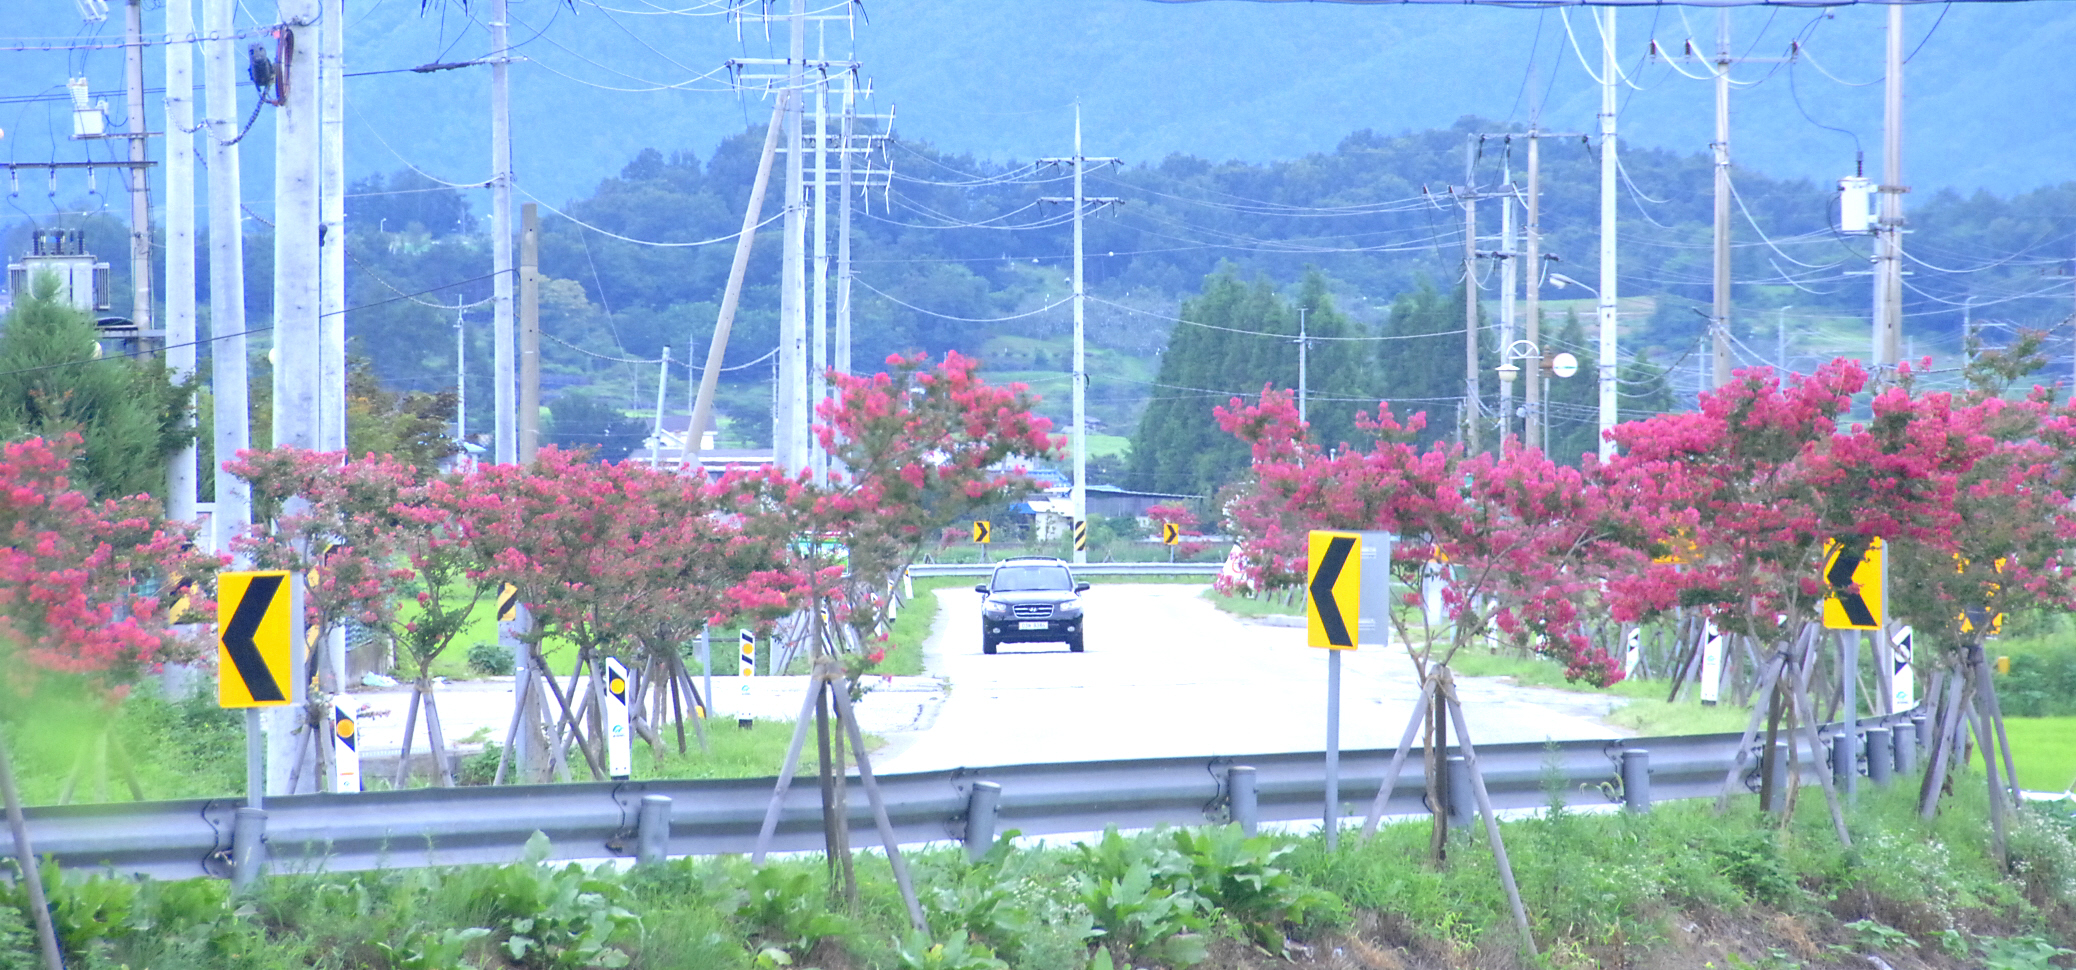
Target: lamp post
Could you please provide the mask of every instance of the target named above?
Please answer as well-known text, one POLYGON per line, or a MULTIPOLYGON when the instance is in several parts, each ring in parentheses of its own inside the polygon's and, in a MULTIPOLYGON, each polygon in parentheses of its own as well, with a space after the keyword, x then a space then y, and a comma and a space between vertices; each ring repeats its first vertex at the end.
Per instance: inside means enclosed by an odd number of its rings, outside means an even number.
POLYGON ((1543 381, 1544 392, 1532 413, 1525 414, 1525 423, 1536 425, 1538 432, 1537 439, 1547 447, 1547 388, 1550 377, 1568 378, 1577 372, 1578 362, 1574 355, 1564 352, 1546 358, 1537 344, 1527 340, 1516 340, 1502 350, 1500 365, 1494 369, 1503 386, 1509 386, 1523 369, 1514 362, 1521 360, 1538 361, 1541 373, 1536 377, 1543 381))

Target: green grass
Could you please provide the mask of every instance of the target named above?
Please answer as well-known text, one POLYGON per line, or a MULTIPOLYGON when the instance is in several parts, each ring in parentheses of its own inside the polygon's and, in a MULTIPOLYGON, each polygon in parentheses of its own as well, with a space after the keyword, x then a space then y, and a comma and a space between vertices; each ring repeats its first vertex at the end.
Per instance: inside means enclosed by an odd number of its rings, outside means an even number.
POLYGON ((1281 602, 1282 593, 1269 594, 1260 599, 1254 599, 1241 595, 1226 594, 1214 589, 1207 588, 1201 596, 1222 611, 1241 617, 1251 617, 1272 615, 1287 616, 1301 616, 1304 611, 1303 600, 1299 599, 1287 605, 1281 602))
POLYGON ((2066 791, 2076 786, 2076 717, 2006 718, 2006 733, 2012 748, 2012 759, 2018 770, 2020 786, 2030 790, 2047 791, 2066 791))

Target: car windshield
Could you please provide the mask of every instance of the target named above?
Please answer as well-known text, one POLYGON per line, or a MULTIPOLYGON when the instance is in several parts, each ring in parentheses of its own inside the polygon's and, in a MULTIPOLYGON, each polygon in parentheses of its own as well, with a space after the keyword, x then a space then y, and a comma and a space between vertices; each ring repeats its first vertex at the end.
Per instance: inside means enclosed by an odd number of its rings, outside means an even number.
POLYGON ((1006 567, 996 571, 992 588, 996 591, 1070 590, 1072 586, 1071 575, 1066 568, 1059 566, 1032 566, 1006 567))

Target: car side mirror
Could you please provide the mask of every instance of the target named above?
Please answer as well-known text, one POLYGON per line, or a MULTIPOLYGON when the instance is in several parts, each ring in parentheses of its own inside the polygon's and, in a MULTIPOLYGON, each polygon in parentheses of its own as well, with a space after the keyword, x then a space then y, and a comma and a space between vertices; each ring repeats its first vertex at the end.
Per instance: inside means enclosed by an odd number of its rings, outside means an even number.
POLYGON ((976 584, 974 588, 975 592, 985 595, 989 592, 989 588, 987 584, 976 584))
POLYGON ((1091 587, 1091 584, 1086 582, 1081 582, 1076 584, 1074 588, 1077 593, 1088 591, 1091 587))

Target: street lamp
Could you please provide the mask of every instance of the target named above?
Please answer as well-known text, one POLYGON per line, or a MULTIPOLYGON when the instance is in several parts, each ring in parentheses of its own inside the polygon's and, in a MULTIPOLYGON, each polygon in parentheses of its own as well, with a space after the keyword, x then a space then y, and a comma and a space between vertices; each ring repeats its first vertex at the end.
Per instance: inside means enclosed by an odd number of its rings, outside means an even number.
MULTIPOLYGON (((1550 377, 1569 378, 1578 372, 1578 359, 1570 353, 1561 353, 1545 358, 1537 344, 1527 340, 1516 340, 1502 351, 1500 365, 1494 370, 1504 385, 1510 385, 1523 369, 1514 362, 1520 360, 1539 361, 1544 390, 1543 399, 1547 399, 1547 382, 1550 377)), ((1534 423, 1536 432, 1535 440, 1547 447, 1547 406, 1538 404, 1533 413, 1523 413, 1526 421, 1534 423)))
POLYGON ((1563 274, 1552 272, 1549 278, 1550 283, 1560 289, 1570 286, 1577 286, 1590 292, 1597 298, 1599 294, 1596 289, 1563 274))

